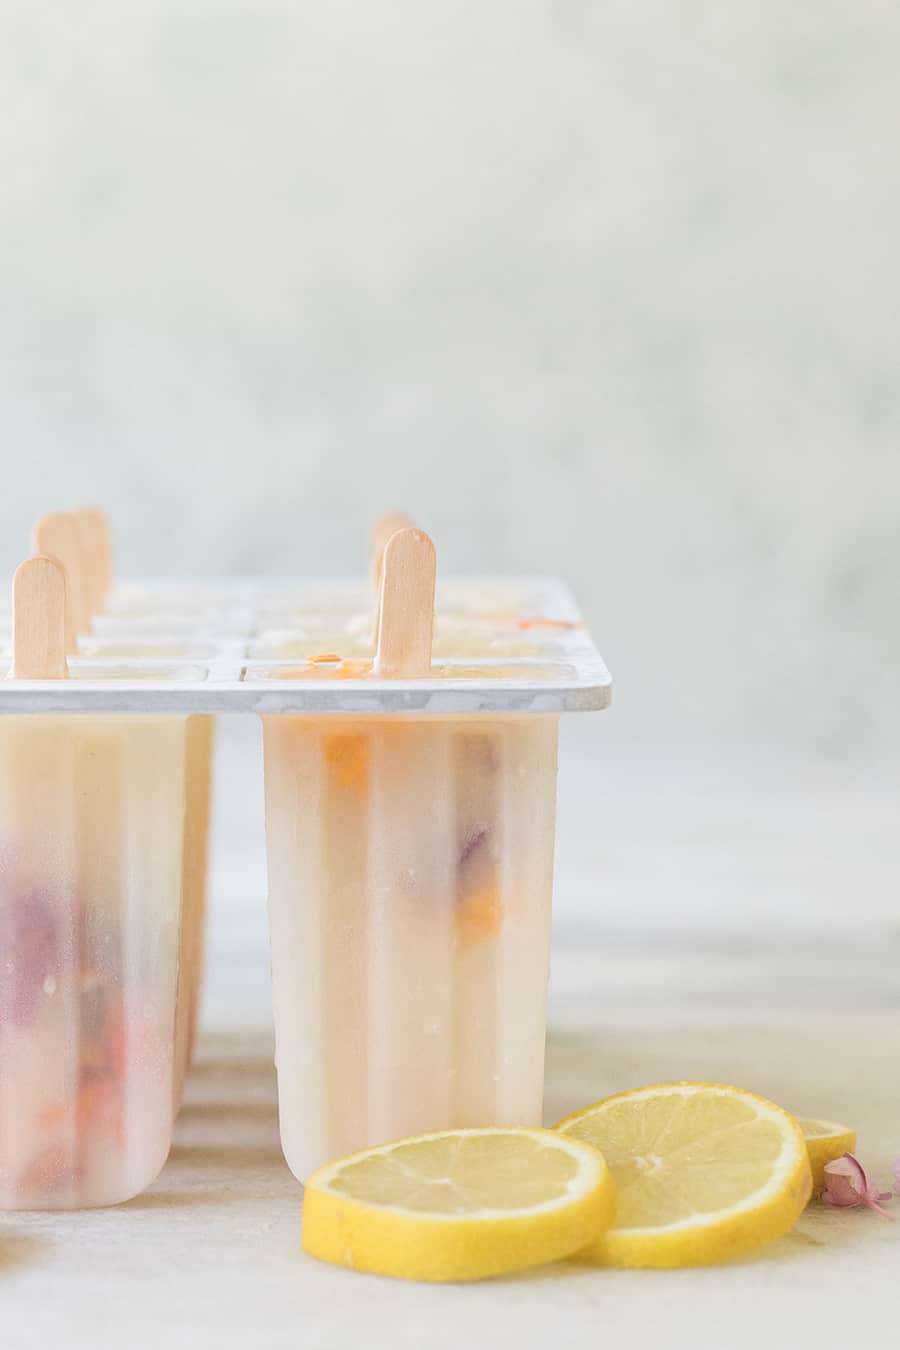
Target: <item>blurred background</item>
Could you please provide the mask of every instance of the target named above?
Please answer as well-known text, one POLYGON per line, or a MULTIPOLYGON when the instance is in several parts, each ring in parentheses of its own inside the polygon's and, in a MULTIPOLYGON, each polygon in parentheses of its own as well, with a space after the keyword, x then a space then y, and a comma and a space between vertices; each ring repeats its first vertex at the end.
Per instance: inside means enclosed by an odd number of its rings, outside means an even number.
POLYGON ((898 399, 900 14, 890 2, 719 5, 712 0, 517 0, 308 4, 206 0, 64 6, 34 0, 5 13, 0 65, 3 96, 0 237, 0 412, 6 469, 0 503, 3 571, 18 560, 25 521, 54 506, 94 500, 112 513, 125 572, 356 572, 362 567, 372 515, 395 504, 414 513, 436 537, 442 571, 553 571, 572 582, 618 683, 610 737, 786 745, 838 757, 878 757, 898 749, 900 406, 898 399))
MULTIPOLYGON (((900 626, 900 406, 898 402, 900 11, 888 0, 723 5, 712 0, 467 0, 301 3, 154 0, 60 6, 36 0, 3 16, 0 409, 5 472, 0 504, 2 570, 15 566, 29 520, 51 508, 98 503, 112 514, 122 572, 237 574, 361 571, 372 517, 389 506, 409 510, 435 537, 442 571, 560 573, 572 583, 617 682, 612 712, 566 723, 562 757, 559 916, 594 914, 642 950, 692 921, 707 934, 797 930, 796 954, 810 951, 823 924, 895 959, 900 626)), ((262 887, 257 728, 228 725, 220 812, 244 852, 218 858, 220 893, 237 901, 262 887)), ((818 963, 807 987, 828 998, 832 965, 818 963)))

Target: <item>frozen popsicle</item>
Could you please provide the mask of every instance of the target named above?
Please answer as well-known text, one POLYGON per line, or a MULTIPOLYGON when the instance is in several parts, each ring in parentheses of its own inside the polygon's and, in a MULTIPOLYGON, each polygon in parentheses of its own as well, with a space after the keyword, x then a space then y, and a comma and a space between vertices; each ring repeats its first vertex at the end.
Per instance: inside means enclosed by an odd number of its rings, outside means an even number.
MULTIPOLYGON (((195 1038, 202 976, 206 901, 206 884, 214 720, 197 714, 186 719, 185 804, 182 885, 174 1062, 174 1110, 180 1107, 186 1073, 191 1060, 195 1038)), ((111 585, 111 551, 109 525, 101 511, 86 510, 72 513, 81 544, 83 575, 89 592, 91 617, 104 604, 111 585)), ((80 636, 78 645, 81 653, 110 660, 158 659, 209 655, 216 649, 208 644, 167 639, 144 640, 133 636, 127 641, 80 636)))
MULTIPOLYGON (((171 1140, 175 1009, 184 814, 185 719, 177 715, 51 714, 0 716, 0 1204, 6 1209, 69 1209, 117 1203, 135 1195, 152 1181, 164 1163, 171 1140)), ((65 573, 56 560, 38 557, 20 566, 14 582, 14 679, 65 679, 65 573)))
POLYGON ((187 717, 186 728, 185 800, 180 948, 176 1007, 174 1101, 176 1113, 181 1104, 185 1078, 192 1059, 196 1036, 203 976, 206 921, 206 903, 211 793, 211 776, 215 721, 212 716, 197 714, 187 717))
MULTIPOLYGON (((555 806, 557 718, 538 714, 498 716, 356 715, 264 716, 269 893, 281 1131, 286 1160, 301 1181, 322 1162, 366 1146, 421 1131, 467 1125, 540 1124, 555 806)), ((382 679, 430 676, 435 554, 427 536, 406 528, 394 534, 384 550, 376 671, 382 679)))

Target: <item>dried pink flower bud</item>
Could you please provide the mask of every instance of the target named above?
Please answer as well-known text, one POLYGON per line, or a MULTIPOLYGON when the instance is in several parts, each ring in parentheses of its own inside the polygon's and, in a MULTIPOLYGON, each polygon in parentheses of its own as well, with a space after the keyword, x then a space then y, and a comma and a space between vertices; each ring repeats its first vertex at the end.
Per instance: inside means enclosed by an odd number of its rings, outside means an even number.
POLYGON ((864 1167, 855 1155, 846 1152, 842 1157, 825 1165, 825 1188, 822 1199, 836 1207, 854 1207, 865 1206, 873 1209, 883 1217, 891 1220, 895 1217, 883 1208, 883 1203, 891 1199, 891 1192, 880 1192, 877 1186, 870 1181, 864 1167))

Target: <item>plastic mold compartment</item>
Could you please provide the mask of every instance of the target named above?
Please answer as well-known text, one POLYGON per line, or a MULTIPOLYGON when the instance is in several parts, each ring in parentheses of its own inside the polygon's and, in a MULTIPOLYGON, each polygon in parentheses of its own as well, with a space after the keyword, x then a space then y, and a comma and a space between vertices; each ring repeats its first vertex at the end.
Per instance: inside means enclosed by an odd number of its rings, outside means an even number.
MULTIPOLYGON (((431 670, 419 678, 384 678, 375 671, 371 587, 350 581, 282 580, 224 583, 164 579, 121 583, 69 662, 69 680, 0 680, 0 792, 9 836, 0 841, 0 939, 29 957, 6 983, 0 1020, 0 1207, 73 1208, 125 1199, 147 1186, 165 1159, 194 1036, 201 967, 213 717, 208 714, 260 713, 264 731, 268 871, 281 1129, 286 1157, 298 1178, 337 1154, 421 1129, 540 1120, 559 713, 606 707, 611 680, 567 588, 554 580, 480 578, 437 583, 431 670)), ((10 621, 0 614, 0 645, 10 621)))
POLYGON ((447 579, 437 585, 432 673, 425 679, 380 679, 372 669, 374 650, 370 590, 354 582, 303 580, 215 583, 170 580, 129 582, 116 588, 107 610, 96 618, 94 634, 81 639, 71 681, 0 681, 0 712, 338 713, 343 712, 439 714, 557 712, 601 709, 610 701, 611 679, 567 587, 554 580, 447 579))

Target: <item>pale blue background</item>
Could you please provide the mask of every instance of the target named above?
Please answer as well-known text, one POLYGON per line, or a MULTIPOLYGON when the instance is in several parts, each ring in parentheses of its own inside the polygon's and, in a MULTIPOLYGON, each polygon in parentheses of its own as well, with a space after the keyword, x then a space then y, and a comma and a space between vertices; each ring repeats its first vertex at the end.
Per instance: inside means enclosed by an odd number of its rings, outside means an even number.
POLYGON ((893 3, 543 0, 239 3, 215 0, 56 4, 5 5, 0 50, 0 418, 5 471, 0 503, 2 570, 17 562, 29 519, 49 508, 98 501, 112 511, 124 570, 349 572, 363 566, 368 521, 382 506, 406 506, 434 533, 444 570, 552 570, 572 580, 618 683, 610 738, 780 745, 834 758, 890 759, 900 746, 897 696, 900 492, 897 335, 900 216, 900 11, 893 3))

